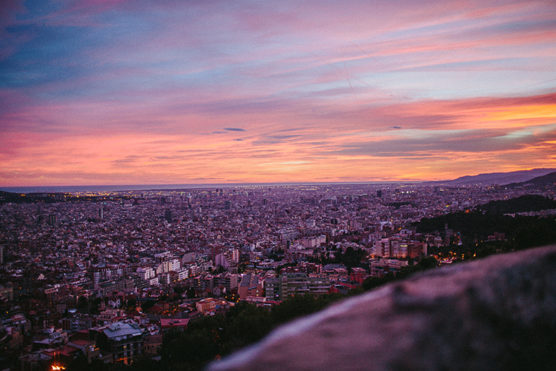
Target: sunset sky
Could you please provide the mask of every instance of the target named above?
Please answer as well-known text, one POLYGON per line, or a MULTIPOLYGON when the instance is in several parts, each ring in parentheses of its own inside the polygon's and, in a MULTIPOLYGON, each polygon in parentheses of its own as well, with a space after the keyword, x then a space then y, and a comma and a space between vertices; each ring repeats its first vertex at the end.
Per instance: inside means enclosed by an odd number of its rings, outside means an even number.
POLYGON ((94 0, 24 1, 2 0, 0 22, 0 186, 114 184, 362 181, 447 179, 469 174, 556 166, 556 1, 393 0, 385 1, 222 1, 202 0, 150 1, 94 0))

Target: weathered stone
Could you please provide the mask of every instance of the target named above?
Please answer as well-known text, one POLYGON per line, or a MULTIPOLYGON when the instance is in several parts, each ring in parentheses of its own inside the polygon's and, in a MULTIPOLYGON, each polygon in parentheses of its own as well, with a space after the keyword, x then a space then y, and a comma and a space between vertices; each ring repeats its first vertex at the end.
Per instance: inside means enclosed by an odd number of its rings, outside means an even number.
POLYGON ((323 369, 362 370, 529 370, 554 369, 556 358, 556 245, 491 257, 478 261, 456 265, 425 273, 342 302, 323 311, 280 327, 259 343, 210 365, 209 370, 308 370, 323 369))

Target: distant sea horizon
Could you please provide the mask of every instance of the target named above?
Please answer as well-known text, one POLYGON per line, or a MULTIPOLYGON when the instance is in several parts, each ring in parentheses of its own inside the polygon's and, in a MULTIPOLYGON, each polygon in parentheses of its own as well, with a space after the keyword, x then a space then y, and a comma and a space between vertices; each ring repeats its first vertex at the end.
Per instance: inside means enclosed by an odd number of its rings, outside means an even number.
POLYGON ((290 186, 315 185, 356 185, 401 184, 405 184, 420 183, 420 181, 362 181, 358 182, 305 182, 261 183, 223 183, 187 184, 150 184, 128 185, 77 185, 55 186, 18 186, 6 187, 0 186, 0 191, 16 193, 68 193, 91 192, 113 192, 161 190, 200 189, 226 188, 241 187, 290 186))

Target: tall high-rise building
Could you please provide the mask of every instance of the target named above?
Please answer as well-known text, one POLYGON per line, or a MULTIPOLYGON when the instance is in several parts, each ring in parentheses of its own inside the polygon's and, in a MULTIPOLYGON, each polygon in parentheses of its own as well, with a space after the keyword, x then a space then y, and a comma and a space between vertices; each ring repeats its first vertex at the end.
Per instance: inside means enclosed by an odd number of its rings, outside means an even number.
POLYGON ((232 252, 232 261, 237 264, 238 262, 239 264, 240 257, 240 253, 238 249, 233 249, 232 252))
POLYGON ((50 214, 48 218, 48 224, 52 226, 54 226, 56 224, 57 220, 57 216, 54 214, 50 214))
POLYGON ((164 215, 164 217, 168 223, 172 223, 172 211, 170 209, 166 209, 164 215))

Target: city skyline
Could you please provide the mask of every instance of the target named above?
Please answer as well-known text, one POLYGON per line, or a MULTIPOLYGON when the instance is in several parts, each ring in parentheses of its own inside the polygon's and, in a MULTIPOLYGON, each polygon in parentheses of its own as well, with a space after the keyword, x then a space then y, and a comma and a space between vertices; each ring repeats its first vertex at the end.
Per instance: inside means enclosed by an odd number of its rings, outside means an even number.
POLYGON ((556 22, 556 5, 549 1, 395 2, 281 2, 277 4, 253 2, 137 2, 88 0, 75 2, 9 1, 4 4, 0 21, 0 187, 108 184, 159 184, 406 181, 443 180, 472 174, 556 167, 556 22))

